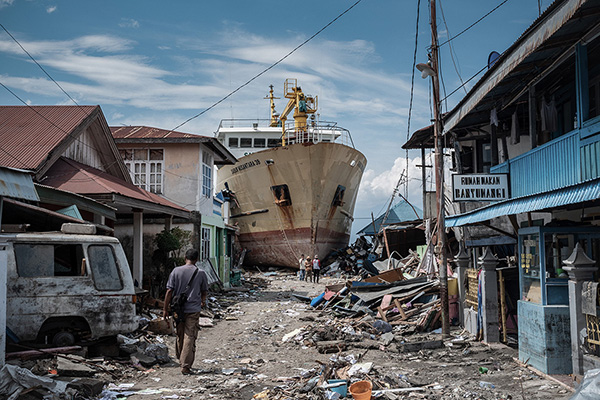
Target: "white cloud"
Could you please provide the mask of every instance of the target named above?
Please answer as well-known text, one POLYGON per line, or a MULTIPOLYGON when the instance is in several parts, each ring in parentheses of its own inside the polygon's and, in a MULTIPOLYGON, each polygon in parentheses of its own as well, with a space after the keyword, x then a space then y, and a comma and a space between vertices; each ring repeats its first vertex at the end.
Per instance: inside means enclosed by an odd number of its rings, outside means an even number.
POLYGON ((0 9, 5 7, 10 6, 13 4, 14 0, 0 0, 0 9))
MULTIPOLYGON (((67 41, 32 41, 23 39, 17 36, 17 39, 26 50, 34 56, 45 56, 51 58, 59 58, 67 54, 82 53, 94 51, 106 53, 117 52, 123 52, 132 49, 133 42, 129 40, 107 35, 88 35, 67 41)), ((23 56, 26 60, 27 57, 19 46, 10 39, 4 38, 0 38, 0 52, 5 52, 23 56)))
POLYGON ((138 21, 134 19, 122 18, 120 24, 119 22, 119 27, 126 28, 136 28, 136 29, 140 27, 140 25, 138 21))
POLYGON ((50 14, 56 11, 57 10, 57 6, 50 6, 46 8, 46 12, 49 14, 50 14))

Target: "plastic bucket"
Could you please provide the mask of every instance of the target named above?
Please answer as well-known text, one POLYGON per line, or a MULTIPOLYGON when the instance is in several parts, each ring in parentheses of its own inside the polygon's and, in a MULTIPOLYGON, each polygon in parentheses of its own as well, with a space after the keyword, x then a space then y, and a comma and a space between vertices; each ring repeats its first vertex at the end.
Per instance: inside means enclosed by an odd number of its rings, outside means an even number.
POLYGON ((328 384, 344 383, 342 385, 330 388, 329 390, 334 391, 332 392, 339 393, 342 397, 346 397, 348 388, 347 385, 347 381, 343 379, 330 379, 332 380, 328 380, 328 384))
POLYGON ((369 381, 359 381, 354 383, 349 387, 349 391, 355 400, 370 400, 372 392, 372 383, 369 381))

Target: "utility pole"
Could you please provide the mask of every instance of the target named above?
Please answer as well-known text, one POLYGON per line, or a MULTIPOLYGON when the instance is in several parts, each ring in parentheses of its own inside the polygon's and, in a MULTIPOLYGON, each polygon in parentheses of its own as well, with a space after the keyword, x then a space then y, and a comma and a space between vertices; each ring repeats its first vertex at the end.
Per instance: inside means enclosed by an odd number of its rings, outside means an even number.
POLYGON ((438 53, 437 27, 436 20, 436 4, 435 0, 430 0, 431 26, 432 43, 431 48, 431 65, 434 72, 432 79, 433 85, 434 123, 436 192, 437 218, 437 241, 436 252, 441 260, 439 270, 441 306, 442 332, 443 337, 450 336, 449 317, 447 266, 445 227, 444 177, 443 162, 443 144, 440 108, 439 74, 438 53))

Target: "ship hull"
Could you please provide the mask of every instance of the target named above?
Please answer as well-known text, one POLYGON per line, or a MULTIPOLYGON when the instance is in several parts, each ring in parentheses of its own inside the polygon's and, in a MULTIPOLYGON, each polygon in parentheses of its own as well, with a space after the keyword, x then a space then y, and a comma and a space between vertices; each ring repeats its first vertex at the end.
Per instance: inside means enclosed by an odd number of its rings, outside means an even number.
POLYGON ((312 257, 317 254, 322 260, 332 251, 347 246, 349 240, 354 208, 360 182, 366 163, 365 156, 353 148, 342 144, 341 143, 300 143, 260 151, 241 158, 233 167, 223 167, 217 173, 217 190, 223 190, 226 184, 235 195, 235 201, 231 202, 229 223, 239 226, 239 243, 247 252, 245 259, 246 265, 298 267, 298 260, 302 254, 312 257), (282 199, 282 192, 277 190, 285 185, 287 198, 282 199))

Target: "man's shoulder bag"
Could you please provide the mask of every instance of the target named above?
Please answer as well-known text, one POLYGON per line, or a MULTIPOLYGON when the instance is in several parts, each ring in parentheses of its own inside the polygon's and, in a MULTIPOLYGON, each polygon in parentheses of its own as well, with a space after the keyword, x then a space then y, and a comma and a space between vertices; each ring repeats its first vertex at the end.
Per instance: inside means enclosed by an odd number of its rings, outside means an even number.
POLYGON ((196 269, 192 275, 185 288, 182 293, 176 294, 171 298, 170 307, 174 315, 174 319, 177 323, 181 322, 185 319, 183 310, 186 303, 188 299, 188 291, 192 282, 198 271, 197 266, 196 269))

